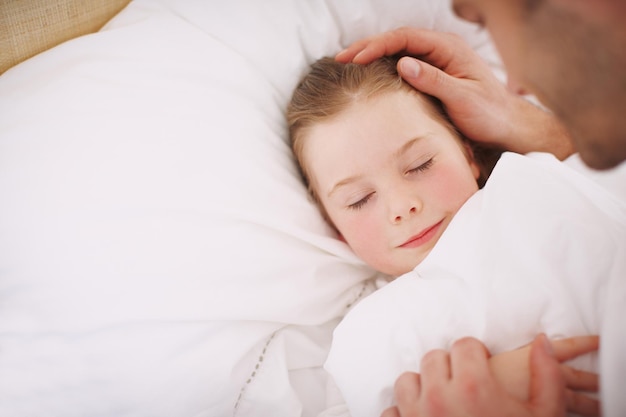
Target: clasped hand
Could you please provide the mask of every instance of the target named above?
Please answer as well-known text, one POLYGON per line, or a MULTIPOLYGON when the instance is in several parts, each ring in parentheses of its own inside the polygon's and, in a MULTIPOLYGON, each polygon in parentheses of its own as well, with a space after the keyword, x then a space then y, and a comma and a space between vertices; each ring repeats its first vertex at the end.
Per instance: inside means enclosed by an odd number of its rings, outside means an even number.
POLYGON ((549 417, 564 416, 567 411, 586 416, 600 416, 600 403, 587 393, 598 391, 598 374, 575 370, 562 362, 598 350, 598 338, 594 336, 577 337, 549 342, 545 335, 540 335, 528 346, 492 357, 482 343, 474 338, 465 338, 455 342, 450 351, 436 350, 430 352, 422 358, 420 374, 408 372, 401 375, 395 383, 396 406, 386 410, 381 417, 453 416, 500 417, 504 415, 514 417, 549 417))

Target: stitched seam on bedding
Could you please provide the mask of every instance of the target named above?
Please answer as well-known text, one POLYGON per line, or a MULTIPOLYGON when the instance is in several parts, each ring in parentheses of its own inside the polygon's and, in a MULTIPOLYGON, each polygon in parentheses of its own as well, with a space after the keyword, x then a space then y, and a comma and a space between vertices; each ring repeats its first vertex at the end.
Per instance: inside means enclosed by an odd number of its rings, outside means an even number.
POLYGON ((253 370, 250 375, 241 389, 233 409, 233 416, 237 415, 237 411, 246 389, 249 385, 255 378, 258 372, 267 352, 267 348, 275 336, 277 332, 273 332, 267 340, 261 352, 253 370))
POLYGON ((348 310, 355 304, 362 299, 367 288, 367 284, 363 284, 359 292, 353 300, 346 305, 346 309, 348 310))

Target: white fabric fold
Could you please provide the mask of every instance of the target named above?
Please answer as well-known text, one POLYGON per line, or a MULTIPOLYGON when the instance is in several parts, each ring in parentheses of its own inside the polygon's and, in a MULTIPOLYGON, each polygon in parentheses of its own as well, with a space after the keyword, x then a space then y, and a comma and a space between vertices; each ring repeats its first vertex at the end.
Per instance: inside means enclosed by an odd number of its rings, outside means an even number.
MULTIPOLYGON (((548 155, 540 154, 525 156, 507 153, 503 155, 487 184, 463 206, 429 256, 411 272, 403 275, 358 303, 335 330, 332 348, 326 365, 343 395, 352 414, 361 417, 376 416, 393 403, 393 384, 402 371, 419 371, 421 357, 431 349, 449 348, 454 341, 465 336, 472 336, 482 340, 493 354, 513 349, 529 343, 540 331, 553 338, 592 334, 601 334, 605 364, 619 365, 619 350, 626 350, 626 336, 614 319, 626 316, 626 304, 622 300, 626 281, 626 204, 610 186, 619 182, 608 182, 606 187, 548 155)), ((599 371, 594 354, 574 360, 573 364, 584 369, 599 371)), ((610 391, 625 386, 626 372, 602 380, 610 391)), ((625 177, 623 168, 613 174, 625 177)))

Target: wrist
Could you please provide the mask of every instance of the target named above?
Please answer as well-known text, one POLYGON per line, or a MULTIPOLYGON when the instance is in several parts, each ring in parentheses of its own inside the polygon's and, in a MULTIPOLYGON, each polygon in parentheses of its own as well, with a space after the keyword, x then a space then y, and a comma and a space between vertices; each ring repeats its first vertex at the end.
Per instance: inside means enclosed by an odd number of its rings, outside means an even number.
POLYGON ((516 97, 513 103, 510 120, 512 121, 508 134, 507 147, 509 150, 523 154, 536 151, 550 153, 556 156, 559 160, 563 160, 573 154, 574 150, 570 134, 560 121, 551 113, 540 108, 522 97, 516 97))

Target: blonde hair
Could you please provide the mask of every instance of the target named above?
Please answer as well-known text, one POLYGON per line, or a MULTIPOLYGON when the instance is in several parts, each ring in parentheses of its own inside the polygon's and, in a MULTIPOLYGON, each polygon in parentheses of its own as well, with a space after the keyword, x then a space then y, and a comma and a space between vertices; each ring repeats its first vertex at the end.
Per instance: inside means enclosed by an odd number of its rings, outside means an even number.
MULTIPOLYGON (((303 149, 310 128, 338 116, 357 101, 373 97, 379 94, 400 91, 407 91, 421 99, 430 115, 440 121, 461 141, 469 143, 456 129, 448 118, 440 102, 435 98, 419 92, 404 81, 399 75, 396 68, 398 57, 384 57, 366 65, 348 63, 344 64, 327 57, 319 60, 312 64, 310 71, 301 81, 295 90, 287 109, 287 119, 292 149, 299 165, 303 177, 311 194, 322 210, 325 216, 328 217, 311 182, 311 177, 304 160, 303 149)), ((483 164, 474 145, 470 144, 472 155, 467 156, 474 158, 481 169, 480 187, 481 187, 494 165, 483 164)))

